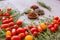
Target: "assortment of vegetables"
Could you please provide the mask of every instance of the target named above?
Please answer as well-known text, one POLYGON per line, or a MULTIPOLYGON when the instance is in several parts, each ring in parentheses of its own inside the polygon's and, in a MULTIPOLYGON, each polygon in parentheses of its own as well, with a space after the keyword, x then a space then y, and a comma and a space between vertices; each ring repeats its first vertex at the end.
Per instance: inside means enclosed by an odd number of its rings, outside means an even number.
MULTIPOLYGON (((59 26, 60 26, 60 18, 56 16, 55 17, 53 17, 53 19, 48 18, 44 17, 45 19, 39 19, 40 22, 38 23, 37 27, 36 25, 30 25, 30 24, 26 25, 23 21, 20 20, 18 21, 18 19, 15 19, 22 15, 19 13, 18 14, 14 14, 14 13, 18 13, 14 10, 12 8, 7 8, 6 10, 2 10, 2 9, 0 9, 0 38, 1 38, 1 40, 60 40, 59 38, 60 38, 60 34, 59 33, 60 33, 60 27, 59 26), (24 25, 26 25, 26 26, 23 27, 23 23, 24 23, 24 25)), ((30 8, 32 9, 32 10, 29 9, 29 10, 26 10, 25 13, 27 13, 29 18, 34 19, 37 18, 38 15, 44 15, 44 13, 43 10, 40 10, 38 6, 34 5, 31 6, 30 8)), ((45 4, 43 4, 44 7, 50 10, 50 9, 45 6, 45 4)), ((40 3, 41 4, 41 3, 40 3)), ((31 24, 32 24, 32 23, 31 24)))

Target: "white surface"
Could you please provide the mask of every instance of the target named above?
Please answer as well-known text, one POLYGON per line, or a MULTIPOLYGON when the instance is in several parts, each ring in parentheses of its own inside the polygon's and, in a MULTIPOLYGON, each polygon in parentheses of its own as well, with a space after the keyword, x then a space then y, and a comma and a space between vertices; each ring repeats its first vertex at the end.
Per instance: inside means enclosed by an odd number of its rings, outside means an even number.
MULTIPOLYGON (((4 2, 4 4, 8 2, 8 3, 13 4, 13 8, 17 8, 19 11, 24 12, 22 11, 26 8, 28 8, 32 5, 36 4, 37 6, 37 0, 9 0, 7 1, 2 1, 2 5, 4 2)), ((44 9, 45 15, 46 16, 48 17, 49 15, 54 16, 60 16, 60 1, 56 0, 40 0, 50 6, 52 9, 52 11, 50 12, 46 9, 41 7, 40 5, 40 7, 43 11, 44 9)), ((20 17, 20 19, 18 20, 28 19, 29 20, 25 14, 24 16, 20 17)), ((27 20, 25 21, 28 22, 27 20)), ((11 4, 10 6, 12 6, 11 4)), ((1 4, 1 3, 0 2, 0 4, 1 4)), ((9 8, 9 5, 8 6, 9 8)))

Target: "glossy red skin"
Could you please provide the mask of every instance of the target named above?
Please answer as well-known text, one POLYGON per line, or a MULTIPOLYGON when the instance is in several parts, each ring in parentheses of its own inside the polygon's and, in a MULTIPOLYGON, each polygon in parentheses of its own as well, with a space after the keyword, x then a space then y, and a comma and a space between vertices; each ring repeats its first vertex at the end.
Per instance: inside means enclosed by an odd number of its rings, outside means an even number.
POLYGON ((0 8, 0 12, 3 12, 2 8, 1 10, 0 8))
POLYGON ((8 8, 7 11, 11 11, 12 9, 13 8, 8 8))
POLYGON ((18 25, 16 25, 12 26, 16 29, 18 28, 18 25))
POLYGON ((42 33, 43 31, 44 30, 40 27, 38 27, 38 32, 42 33))
POLYGON ((37 33, 36 31, 32 33, 34 34, 32 35, 37 36, 38 32, 37 33))
POLYGON ((11 40, 11 36, 7 35, 6 38, 6 40, 11 40))
POLYGON ((53 27, 49 30, 53 33, 56 31, 54 27, 53 27))
POLYGON ((19 37, 24 38, 25 36, 25 34, 24 33, 21 33, 20 32, 19 37))
POLYGON ((9 18, 13 18, 14 17, 10 15, 9 18))
POLYGON ((29 26, 27 26, 31 29, 32 28, 36 28, 36 26, 31 26, 33 25, 29 26))
POLYGON ((9 20, 7 19, 1 22, 4 24, 9 23, 9 20))
POLYGON ((58 24, 54 24, 55 31, 56 30, 58 30, 58 24))
POLYGON ((37 28, 32 28, 30 31, 33 33, 35 31, 37 31, 37 28))
POLYGON ((18 25, 22 25, 22 21, 17 21, 16 24, 18 25))
POLYGON ((28 27, 24 27, 25 31, 28 31, 28 27))
POLYGON ((7 27, 9 28, 6 28, 6 31, 11 31, 11 28, 7 27))
POLYGON ((58 24, 60 24, 60 18, 58 21, 58 24))
POLYGON ((15 23, 11 22, 10 21, 9 26, 14 26, 14 24, 15 23))
POLYGON ((29 35, 29 34, 26 30, 25 32, 25 36, 29 35))
POLYGON ((2 23, 1 28, 6 28, 10 26, 7 24, 3 24, 2 23))
POLYGON ((52 23, 51 25, 50 23, 48 26, 49 29, 53 27, 52 23))
POLYGON ((16 29, 12 29, 12 33, 11 31, 12 35, 16 35, 16 29))
POLYGON ((12 35, 11 40, 20 40, 22 39, 18 36, 13 36, 12 35))
POLYGON ((9 16, 11 15, 7 12, 6 12, 2 15, 5 16, 9 16))
POLYGON ((9 22, 13 22, 13 18, 11 18, 10 17, 9 22))
POLYGON ((57 20, 60 18, 57 16, 55 16, 54 19, 57 20))
POLYGON ((2 17, 2 21, 6 20, 6 17, 2 17))
POLYGON ((18 28, 17 31, 18 35, 20 33, 24 33, 25 32, 24 28, 18 28))

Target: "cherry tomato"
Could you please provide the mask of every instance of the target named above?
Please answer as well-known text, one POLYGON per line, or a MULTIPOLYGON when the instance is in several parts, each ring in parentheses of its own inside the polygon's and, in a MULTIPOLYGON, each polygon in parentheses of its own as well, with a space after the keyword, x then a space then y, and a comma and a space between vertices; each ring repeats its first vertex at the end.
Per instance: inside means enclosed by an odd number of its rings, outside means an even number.
POLYGON ((20 33, 24 33, 25 32, 24 28, 18 28, 17 31, 18 35, 20 33))
POLYGON ((10 15, 9 18, 13 18, 14 17, 10 15))
POLYGON ((24 33, 21 33, 20 32, 19 37, 24 38, 25 36, 25 34, 24 33))
POLYGON ((7 27, 9 28, 6 28, 6 31, 11 31, 11 28, 7 27))
POLYGON ((28 34, 25 38, 25 40, 33 40, 33 36, 29 35, 28 34))
POLYGON ((37 31, 37 28, 32 28, 31 30, 32 34, 34 31, 37 31))
POLYGON ((9 16, 11 15, 7 12, 6 12, 2 15, 5 16, 9 16))
POLYGON ((32 5, 31 8, 34 10, 40 8, 36 5, 32 5))
POLYGON ((11 18, 10 17, 9 22, 13 22, 13 18, 11 18))
POLYGON ((50 30, 52 33, 55 32, 55 28, 53 27, 51 28, 50 29, 50 30))
POLYGON ((11 11, 12 9, 13 8, 8 8, 7 11, 11 11))
POLYGON ((40 27, 44 30, 47 28, 45 23, 40 23, 40 27))
POLYGON ((32 33, 34 34, 32 35, 37 36, 38 32, 37 33, 36 31, 32 33))
POLYGON ((60 18, 57 16, 55 16, 54 19, 57 20, 60 18))
POLYGON ((18 25, 16 25, 12 26, 16 29, 18 28, 18 25))
POLYGON ((4 24, 9 23, 9 20, 7 19, 1 22, 4 24))
POLYGON ((1 28, 6 28, 10 26, 7 24, 3 24, 2 23, 1 28))
POLYGON ((1 10, 0 8, 0 12, 3 12, 2 8, 1 10))
POLYGON ((58 24, 60 24, 60 18, 58 21, 58 24))
POLYGON ((7 31, 6 34, 6 36, 11 36, 11 31, 7 31))
POLYGON ((12 29, 12 35, 16 35, 16 29, 12 29))
POLYGON ((16 24, 18 25, 22 25, 22 21, 17 21, 16 24))
POLYGON ((48 27, 49 29, 54 26, 51 24, 49 24, 48 27))
POLYGON ((28 26, 30 29, 34 27, 32 26, 28 26))
POLYGON ((15 23, 11 22, 10 21, 9 26, 14 26, 14 24, 15 23))
POLYGON ((11 40, 20 40, 22 39, 18 36, 13 36, 12 35, 11 40))
POLYGON ((25 31, 28 31, 28 27, 24 27, 25 31))
POLYGON ((55 24, 58 24, 58 21, 57 20, 53 20, 54 25, 55 24))
POLYGON ((42 33, 43 31, 44 30, 40 27, 38 27, 38 32, 42 33))
POLYGON ((2 17, 2 21, 6 20, 6 17, 2 17))
POLYGON ((29 34, 26 30, 25 32, 25 36, 29 35, 29 34))
POLYGON ((58 24, 54 24, 55 31, 56 30, 58 30, 58 24))
POLYGON ((7 35, 6 38, 6 40, 11 40, 11 36, 7 35))

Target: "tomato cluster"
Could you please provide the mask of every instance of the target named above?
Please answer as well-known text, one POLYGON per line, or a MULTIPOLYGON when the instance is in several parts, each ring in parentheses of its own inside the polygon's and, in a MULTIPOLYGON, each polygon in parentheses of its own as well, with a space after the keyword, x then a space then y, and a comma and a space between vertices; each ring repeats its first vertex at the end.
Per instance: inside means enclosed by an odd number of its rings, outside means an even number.
POLYGON ((60 20, 59 17, 55 16, 52 21, 52 23, 48 25, 48 29, 49 28, 51 32, 56 32, 54 31, 58 30, 58 25, 60 24, 60 20))

